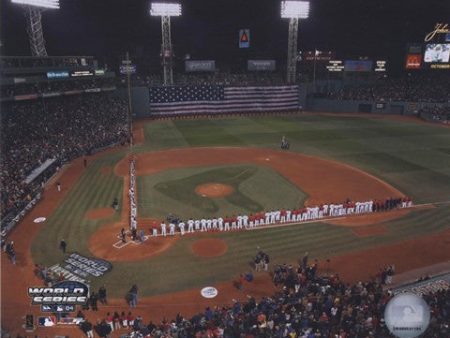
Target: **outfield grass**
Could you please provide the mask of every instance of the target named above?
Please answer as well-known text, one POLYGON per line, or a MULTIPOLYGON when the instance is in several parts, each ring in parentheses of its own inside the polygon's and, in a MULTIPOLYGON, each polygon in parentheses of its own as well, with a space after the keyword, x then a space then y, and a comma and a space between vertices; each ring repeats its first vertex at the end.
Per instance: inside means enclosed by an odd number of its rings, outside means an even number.
POLYGON ((307 195, 291 183, 277 172, 269 168, 252 165, 237 165, 233 166, 201 167, 168 170, 154 175, 144 176, 138 176, 137 180, 138 194, 138 210, 141 217, 165 218, 170 212, 184 219, 193 218, 199 219, 205 217, 210 218, 220 216, 243 214, 251 214, 259 211, 286 208, 293 208, 302 205, 307 195), (199 185, 212 182, 225 184, 234 188, 234 192, 222 198, 206 198, 195 193, 195 188, 199 185), (278 187, 268 193, 266 187, 278 187))
MULTIPOLYGON (((425 203, 450 200, 450 129, 437 126, 364 117, 349 117, 306 115, 302 116, 251 118, 237 118, 210 120, 181 120, 150 123, 145 126, 146 143, 135 148, 136 153, 179 147, 202 146, 253 146, 271 148, 278 148, 281 138, 284 134, 291 143, 291 150, 348 163, 379 177, 413 198, 416 203, 425 203)), ((386 223, 388 231, 385 235, 363 238, 355 237, 349 229, 320 223, 290 226, 284 228, 213 235, 224 239, 230 248, 225 256, 207 259, 196 257, 190 251, 190 245, 196 237, 189 237, 179 241, 167 252, 148 261, 129 263, 114 263, 114 269, 104 277, 93 282, 93 287, 106 282, 110 296, 123 296, 134 281, 139 285, 141 295, 149 295, 201 286, 228 279, 249 268, 248 264, 258 245, 272 256, 272 262, 292 261, 308 250, 312 257, 324 258, 332 255, 384 244, 433 233, 450 227, 450 210, 447 205, 435 209, 416 211, 401 219, 386 223)), ((112 173, 105 175, 99 173, 102 166, 113 166, 123 157, 123 153, 106 154, 88 166, 80 180, 61 203, 57 211, 48 218, 43 230, 33 242, 32 251, 34 261, 48 265, 62 261, 62 256, 58 249, 59 240, 64 237, 68 243, 68 250, 90 255, 87 245, 88 239, 101 224, 117 220, 118 214, 107 220, 93 221, 84 219, 84 215, 89 209, 109 206, 115 196, 121 200, 123 181, 112 173)))

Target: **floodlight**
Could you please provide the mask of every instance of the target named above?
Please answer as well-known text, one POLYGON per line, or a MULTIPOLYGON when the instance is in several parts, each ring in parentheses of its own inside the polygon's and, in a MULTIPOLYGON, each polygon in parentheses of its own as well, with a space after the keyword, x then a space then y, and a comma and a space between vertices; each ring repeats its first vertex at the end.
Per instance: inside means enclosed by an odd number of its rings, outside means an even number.
POLYGON ((151 3, 150 15, 153 16, 181 16, 181 4, 177 3, 151 3))
POLYGON ((294 18, 303 19, 308 18, 309 14, 310 3, 307 1, 282 1, 281 4, 281 17, 284 18, 294 18))
POLYGON ((59 0, 11 0, 12 3, 15 3, 21 5, 31 6, 41 8, 54 9, 58 9, 60 8, 59 4, 59 0))

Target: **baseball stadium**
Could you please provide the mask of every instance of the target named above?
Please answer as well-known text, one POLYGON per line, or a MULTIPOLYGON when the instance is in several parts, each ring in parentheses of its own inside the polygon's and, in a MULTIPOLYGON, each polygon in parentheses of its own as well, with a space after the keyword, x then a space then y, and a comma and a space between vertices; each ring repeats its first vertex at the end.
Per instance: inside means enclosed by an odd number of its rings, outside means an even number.
POLYGON ((346 0, 340 5, 321 1, 169 1, 111 1, 7 0, 2 3, 1 70, 1 338, 35 337, 274 338, 319 338, 450 337, 450 30, 445 1, 431 0, 432 5, 410 0, 408 9, 386 2, 346 0))

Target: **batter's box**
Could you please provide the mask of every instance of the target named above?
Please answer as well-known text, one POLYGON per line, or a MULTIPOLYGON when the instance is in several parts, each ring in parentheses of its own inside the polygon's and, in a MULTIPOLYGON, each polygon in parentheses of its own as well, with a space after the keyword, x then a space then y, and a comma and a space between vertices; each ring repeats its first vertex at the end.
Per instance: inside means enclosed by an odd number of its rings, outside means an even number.
POLYGON ((145 241, 149 239, 149 236, 144 236, 143 235, 142 240, 131 240, 126 242, 120 241, 119 241, 113 244, 113 247, 120 249, 126 246, 131 243, 135 245, 139 245, 143 243, 145 241))
POLYGON ((113 247, 114 247, 118 249, 120 249, 128 245, 131 242, 127 242, 119 241, 115 243, 114 242, 113 247))

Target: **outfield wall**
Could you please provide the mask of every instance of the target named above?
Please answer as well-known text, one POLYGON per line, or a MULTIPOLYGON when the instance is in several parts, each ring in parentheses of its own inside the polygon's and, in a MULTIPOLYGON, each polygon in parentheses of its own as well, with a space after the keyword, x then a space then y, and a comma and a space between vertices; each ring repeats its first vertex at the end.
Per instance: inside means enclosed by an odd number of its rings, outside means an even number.
MULTIPOLYGON (((299 85, 299 109, 318 112, 353 113, 377 113, 386 114, 409 115, 416 115, 421 107, 431 106, 435 106, 435 103, 407 102, 401 101, 385 102, 381 102, 358 100, 334 100, 323 98, 318 98, 308 97, 308 93, 311 88, 305 85, 299 85)), ((138 118, 147 117, 151 117, 152 113, 149 106, 149 92, 148 87, 132 87, 132 100, 133 116, 138 118)), ((126 89, 119 89, 118 92, 121 97, 126 98, 128 95, 126 89)))

